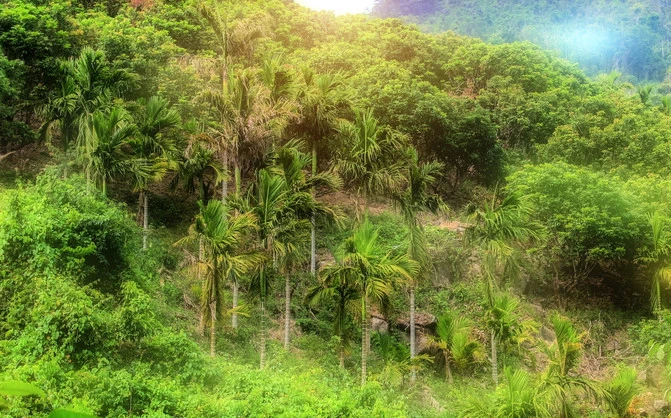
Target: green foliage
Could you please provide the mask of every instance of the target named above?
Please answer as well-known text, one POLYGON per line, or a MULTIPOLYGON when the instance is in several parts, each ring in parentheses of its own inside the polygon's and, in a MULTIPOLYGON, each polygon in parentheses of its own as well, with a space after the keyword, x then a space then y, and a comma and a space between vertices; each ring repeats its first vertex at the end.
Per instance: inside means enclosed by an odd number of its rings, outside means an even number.
POLYGON ((129 267, 129 258, 134 246, 125 244, 133 239, 134 235, 129 218, 120 207, 108 204, 97 195, 85 193, 86 187, 79 176, 64 181, 58 180, 51 174, 40 176, 35 186, 4 192, 3 211, 0 218, 0 253, 2 260, 0 267, 4 274, 22 268, 29 277, 45 277, 48 281, 49 275, 60 274, 75 278, 82 284, 90 284, 95 288, 107 292, 118 291, 122 275, 129 267))
POLYGON ((450 313, 439 317, 436 331, 437 337, 431 341, 431 347, 439 353, 439 360, 438 364, 442 364, 445 374, 445 379, 453 382, 452 369, 454 367, 461 372, 476 363, 483 360, 484 356, 484 347, 471 336, 472 330, 468 320, 463 317, 450 313))
POLYGON ((611 408, 616 414, 618 418, 626 418, 632 416, 631 410, 634 399, 641 391, 637 383, 637 372, 634 368, 623 366, 619 366, 616 375, 609 381, 605 385, 605 390, 610 396, 606 398, 611 408))
POLYGON ((551 417, 550 406, 546 397, 540 394, 532 377, 529 373, 523 370, 514 370, 510 368, 505 368, 505 382, 498 386, 495 392, 491 397, 483 399, 469 398, 469 404, 460 412, 460 417, 465 418, 487 417, 492 418, 514 418, 537 417, 551 417))
POLYGON ((662 320, 654 319, 645 319, 633 325, 629 330, 629 334, 632 339, 633 347, 639 355, 644 355, 648 353, 650 347, 654 344, 664 344, 668 341, 671 341, 671 314, 667 311, 662 311, 662 320))

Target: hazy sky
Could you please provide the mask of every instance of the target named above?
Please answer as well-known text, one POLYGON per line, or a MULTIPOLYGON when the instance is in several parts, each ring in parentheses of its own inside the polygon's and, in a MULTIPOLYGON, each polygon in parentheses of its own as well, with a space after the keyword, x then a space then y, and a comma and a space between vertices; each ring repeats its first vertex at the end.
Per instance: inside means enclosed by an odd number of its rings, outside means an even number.
POLYGON ((295 0, 297 3, 315 10, 329 10, 333 11, 337 14, 358 13, 368 13, 372 7, 374 0, 295 0))

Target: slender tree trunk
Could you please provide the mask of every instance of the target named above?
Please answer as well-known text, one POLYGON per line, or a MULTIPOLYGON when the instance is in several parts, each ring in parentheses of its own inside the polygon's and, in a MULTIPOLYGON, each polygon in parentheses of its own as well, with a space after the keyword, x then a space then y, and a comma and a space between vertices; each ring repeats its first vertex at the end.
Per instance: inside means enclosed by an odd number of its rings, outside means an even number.
POLYGON ((410 355, 412 360, 416 355, 416 335, 415 312, 415 290, 413 285, 410 288, 410 355))
MULTIPOLYGON (((239 285, 236 279, 233 283, 233 305, 232 307, 234 310, 231 316, 231 320, 233 329, 238 329, 238 314, 234 312, 238 306, 239 292, 239 285)), ((241 192, 241 186, 240 171, 237 159, 234 159, 234 171, 235 193, 235 197, 239 197, 241 192)), ((228 153, 226 150, 226 160, 226 164, 228 164, 228 153)))
MULTIPOLYGON (((205 282, 203 279, 202 269, 202 265, 204 254, 204 247, 203 240, 204 239, 200 238, 199 243, 198 268, 197 266, 198 275, 198 279, 201 283, 202 291, 202 295, 206 295, 205 282)), ((200 335, 204 337, 205 315, 205 310, 203 306, 200 313, 199 330, 200 335)))
POLYGON ((366 383, 367 373, 367 359, 368 351, 366 347, 366 342, 368 334, 368 321, 367 314, 366 297, 363 297, 362 300, 362 332, 361 371, 361 384, 363 387, 366 383))
POLYGON ((225 173, 225 177, 223 181, 222 182, 222 204, 226 204, 226 202, 228 194, 228 150, 224 150, 222 160, 222 165, 225 173))
MULTIPOLYGON (((371 338, 370 331, 372 319, 366 314, 366 329, 367 331, 365 337, 365 344, 366 354, 369 355, 371 351, 371 338)), ((366 296, 365 298, 366 306, 368 306, 368 297, 366 296)))
POLYGON ((213 357, 215 356, 216 344, 216 336, 215 332, 216 322, 216 301, 212 301, 210 304, 211 317, 210 334, 210 356, 213 357))
POLYGON ((107 198, 107 183, 105 177, 103 177, 102 182, 102 191, 103 197, 107 198))
POLYGON ((344 369, 345 365, 345 355, 344 344, 341 336, 341 339, 339 349, 339 365, 341 369, 344 369))
POLYGON ((262 371, 265 367, 266 357, 266 323, 265 302, 262 298, 261 303, 261 335, 260 358, 260 368, 262 371))
POLYGON ((453 385, 453 376, 451 372, 451 370, 448 353, 444 352, 445 369, 446 375, 446 382, 448 382, 453 385))
MULTIPOLYGON (((236 279, 233 282, 233 309, 238 308, 239 288, 238 283, 236 279)), ((235 329, 239 328, 238 327, 238 317, 237 313, 234 312, 232 315, 232 327, 235 329)))
POLYGON ((136 221, 139 227, 143 226, 142 225, 143 220, 144 200, 144 190, 140 190, 139 192, 138 203, 138 210, 136 218, 136 221))
POLYGON ((288 350, 290 345, 290 330, 291 306, 290 302, 291 294, 291 289, 290 276, 288 273, 285 278, 285 325, 284 342, 284 346, 285 350, 288 350))
POLYGON ((236 160, 234 164, 234 173, 236 192, 236 196, 239 197, 241 192, 241 170, 238 162, 236 158, 236 160))
POLYGON ((145 191, 144 196, 144 200, 143 223, 143 250, 147 250, 148 229, 149 209, 149 204, 148 195, 145 191))
MULTIPOLYGON (((314 212, 311 218, 311 252, 310 271, 311 275, 316 276, 316 225, 314 212)), ((316 176, 317 172, 317 160, 316 141, 313 141, 312 148, 312 177, 316 176)), ((313 196, 314 194, 314 188, 313 190, 313 196)))
POLYGON ((312 276, 316 276, 316 225, 314 213, 311 218, 311 253, 310 268, 310 272, 312 276))
MULTIPOLYGON (((410 290, 410 352, 411 364, 416 355, 416 335, 415 312, 415 292, 414 285, 411 285, 410 290)), ((413 364, 412 366, 411 377, 411 381, 414 382, 416 377, 416 372, 413 364)))
POLYGON ((495 331, 491 329, 491 357, 492 373, 492 377, 494 382, 498 387, 498 362, 497 357, 496 338, 495 331))

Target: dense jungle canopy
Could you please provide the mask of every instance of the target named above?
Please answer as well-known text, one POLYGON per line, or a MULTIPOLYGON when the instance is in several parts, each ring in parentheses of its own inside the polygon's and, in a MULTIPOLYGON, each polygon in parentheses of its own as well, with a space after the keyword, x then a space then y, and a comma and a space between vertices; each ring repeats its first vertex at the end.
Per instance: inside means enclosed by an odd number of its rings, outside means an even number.
POLYGON ((204 0, 0 0, 0 417, 72 417, 668 417, 671 412, 671 120, 666 4, 662 1, 631 2, 377 1, 371 15, 337 15, 309 10, 289 0, 208 1, 204 0), (580 47, 570 33, 577 28, 592 34, 597 45, 580 47))

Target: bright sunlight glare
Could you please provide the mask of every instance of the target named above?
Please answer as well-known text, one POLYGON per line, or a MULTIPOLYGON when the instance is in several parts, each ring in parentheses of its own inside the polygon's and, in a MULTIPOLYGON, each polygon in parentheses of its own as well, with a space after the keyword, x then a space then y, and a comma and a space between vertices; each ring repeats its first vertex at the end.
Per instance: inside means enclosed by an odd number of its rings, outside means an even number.
POLYGON ((321 10, 332 11, 339 15, 346 14, 367 13, 371 11, 373 4, 373 0, 296 0, 297 3, 303 6, 316 10, 321 10))

